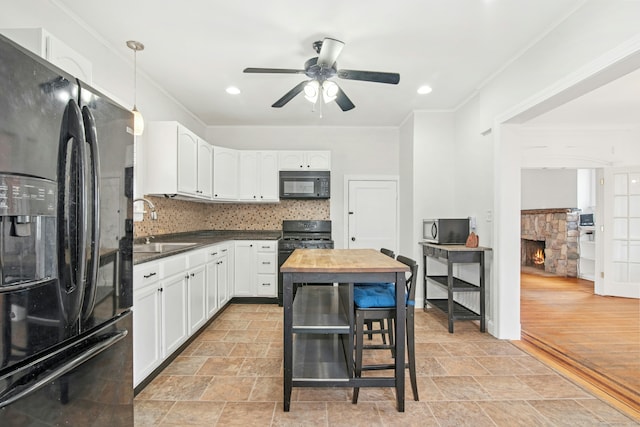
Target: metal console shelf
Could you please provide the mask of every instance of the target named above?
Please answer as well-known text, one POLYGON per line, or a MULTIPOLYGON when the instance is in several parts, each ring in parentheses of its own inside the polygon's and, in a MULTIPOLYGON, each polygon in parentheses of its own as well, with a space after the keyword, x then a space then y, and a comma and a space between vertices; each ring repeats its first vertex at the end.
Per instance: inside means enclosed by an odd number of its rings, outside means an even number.
POLYGON ((470 248, 460 245, 439 245, 422 242, 423 249, 424 275, 423 281, 425 300, 425 312, 427 308, 427 304, 444 312, 448 318, 448 328, 450 333, 454 333, 454 320, 480 320, 480 331, 485 332, 486 317, 485 312, 485 285, 484 262, 484 252, 492 249, 484 247, 470 248), (457 263, 475 263, 479 264, 479 284, 475 285, 454 276, 453 267, 457 263), (479 293, 479 313, 474 311, 454 300, 455 294, 460 292, 474 292, 479 293), (429 275, 427 268, 427 257, 439 258, 446 260, 447 268, 447 275, 429 275), (429 298, 427 282, 432 283, 447 291, 447 299, 429 298))

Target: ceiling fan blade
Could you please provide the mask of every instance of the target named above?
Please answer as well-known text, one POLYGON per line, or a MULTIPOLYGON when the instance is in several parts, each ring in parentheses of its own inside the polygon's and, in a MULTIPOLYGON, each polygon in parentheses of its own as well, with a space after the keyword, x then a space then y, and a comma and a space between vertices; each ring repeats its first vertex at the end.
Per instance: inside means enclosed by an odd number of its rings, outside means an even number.
POLYGON ((246 68, 242 71, 245 73, 269 73, 290 74, 304 74, 305 70, 290 69, 270 68, 246 68))
POLYGON ((324 65, 330 68, 336 61, 344 46, 344 42, 335 39, 329 38, 324 38, 317 62, 318 65, 324 65))
POLYGON ((338 90, 335 101, 342 110, 343 111, 347 111, 352 109, 356 107, 355 106, 352 102, 347 96, 341 88, 338 88, 338 90))
POLYGON ((286 104, 298 94, 303 91, 304 87, 309 81, 303 81, 297 85, 271 106, 277 108, 281 108, 286 104))
POLYGON ((383 83, 394 84, 398 84, 401 76, 397 73, 377 72, 371 71, 349 70, 342 69, 337 72, 337 77, 344 79, 366 81, 383 83))

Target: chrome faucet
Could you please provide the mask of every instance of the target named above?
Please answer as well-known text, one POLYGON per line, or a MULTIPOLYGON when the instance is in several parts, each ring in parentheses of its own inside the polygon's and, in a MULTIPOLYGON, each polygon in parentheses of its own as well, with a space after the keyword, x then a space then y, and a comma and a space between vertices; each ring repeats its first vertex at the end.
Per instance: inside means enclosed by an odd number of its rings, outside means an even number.
POLYGON ((155 206, 151 201, 143 197, 142 198, 138 198, 133 201, 134 203, 138 201, 146 202, 148 205, 150 209, 150 219, 153 220, 157 220, 158 218, 155 206))

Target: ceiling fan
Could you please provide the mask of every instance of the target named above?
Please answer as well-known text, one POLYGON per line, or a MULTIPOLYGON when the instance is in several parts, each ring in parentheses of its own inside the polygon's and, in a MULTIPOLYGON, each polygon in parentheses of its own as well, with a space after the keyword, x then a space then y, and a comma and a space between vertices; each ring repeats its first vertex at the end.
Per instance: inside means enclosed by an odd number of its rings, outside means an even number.
POLYGON ((277 108, 282 107, 297 95, 304 91, 306 99, 314 103, 321 97, 326 102, 335 101, 344 112, 356 107, 342 90, 331 78, 336 77, 349 80, 356 80, 392 84, 398 84, 400 77, 398 73, 337 69, 336 60, 344 46, 344 42, 328 37, 313 43, 313 47, 318 55, 306 61, 303 69, 257 68, 245 68, 244 73, 305 74, 310 80, 302 81, 271 106, 277 108))

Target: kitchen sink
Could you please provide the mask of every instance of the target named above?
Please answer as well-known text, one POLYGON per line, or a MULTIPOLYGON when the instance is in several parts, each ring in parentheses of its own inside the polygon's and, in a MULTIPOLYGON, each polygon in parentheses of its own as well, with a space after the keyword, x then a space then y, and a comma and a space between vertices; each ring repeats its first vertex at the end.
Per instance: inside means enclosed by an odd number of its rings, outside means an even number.
POLYGON ((165 243, 159 243, 137 244, 133 244, 133 253, 162 253, 169 252, 185 248, 196 245, 198 243, 193 243, 179 242, 181 243, 173 242, 169 242, 165 243))

